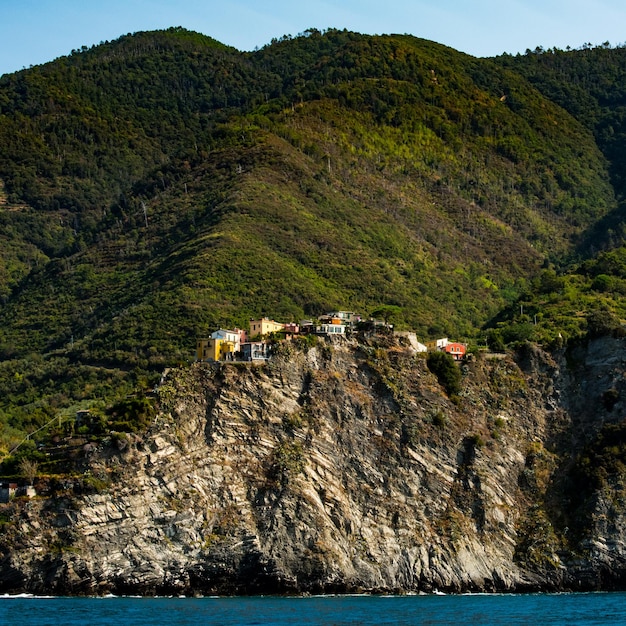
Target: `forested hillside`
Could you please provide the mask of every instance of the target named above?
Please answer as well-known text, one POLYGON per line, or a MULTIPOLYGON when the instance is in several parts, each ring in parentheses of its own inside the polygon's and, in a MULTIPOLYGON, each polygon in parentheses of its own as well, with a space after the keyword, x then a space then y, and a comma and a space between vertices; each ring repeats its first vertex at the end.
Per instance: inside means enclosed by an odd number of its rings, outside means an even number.
POLYGON ((578 263, 563 272, 563 264, 559 264, 536 279, 529 290, 494 320, 499 329, 490 331, 495 341, 517 339, 562 343, 561 338, 579 337, 588 334, 623 334, 623 321, 626 317, 624 298, 626 291, 626 248, 624 244, 626 209, 626 160, 623 147, 626 136, 626 55, 623 47, 613 48, 608 42, 599 47, 585 46, 577 50, 544 49, 538 48, 523 55, 504 55, 495 60, 498 64, 522 75, 548 98, 562 107, 593 132, 596 143, 607 160, 610 179, 617 202, 614 209, 589 227, 576 243, 578 263))
MULTIPOLYGON (((587 332, 586 313, 575 306, 580 324, 545 314, 519 319, 496 314, 539 291, 559 299, 565 279, 561 268, 585 266, 590 310, 598 305, 593 255, 601 248, 619 245, 623 166, 612 138, 623 133, 619 107, 577 86, 575 72, 554 72, 554 82, 535 81, 530 68, 544 57, 476 59, 434 43, 407 36, 365 36, 345 31, 309 31, 295 38, 282 38, 253 53, 242 53, 199 34, 175 28, 166 31, 139 33, 79 51, 45 65, 0 77, 0 449, 7 451, 28 432, 81 407, 106 406, 135 389, 150 387, 167 365, 192 360, 196 337, 218 326, 245 325, 250 316, 267 315, 287 322, 338 308, 368 313, 383 304, 399 307, 398 326, 416 330, 423 339, 444 335, 471 341, 484 339, 486 325, 499 326, 497 340, 516 340, 538 334, 547 341, 587 332), (553 93, 557 75, 563 77, 564 98, 553 93)), ((602 289, 601 304, 620 322, 612 290, 602 289)), ((625 64, 623 49, 606 51, 625 64)))

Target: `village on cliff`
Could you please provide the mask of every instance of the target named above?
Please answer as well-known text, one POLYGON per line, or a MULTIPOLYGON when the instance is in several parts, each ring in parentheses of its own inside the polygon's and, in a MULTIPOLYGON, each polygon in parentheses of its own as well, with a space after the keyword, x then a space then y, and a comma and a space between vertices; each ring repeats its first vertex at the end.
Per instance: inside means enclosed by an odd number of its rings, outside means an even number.
POLYGON ((299 323, 281 323, 268 318, 251 319, 247 330, 237 328, 233 330, 219 329, 204 338, 197 338, 196 359, 200 361, 216 362, 223 361, 241 361, 245 362, 264 361, 270 358, 273 346, 277 340, 292 340, 297 337, 313 335, 328 338, 349 336, 356 332, 372 333, 377 332, 392 333, 406 338, 415 352, 441 351, 450 354, 454 360, 460 360, 465 356, 467 348, 466 344, 450 341, 446 338, 437 339, 423 343, 419 342, 415 333, 394 331, 393 325, 384 320, 370 318, 364 319, 357 313, 345 311, 334 311, 321 316, 316 320, 304 320, 299 323))

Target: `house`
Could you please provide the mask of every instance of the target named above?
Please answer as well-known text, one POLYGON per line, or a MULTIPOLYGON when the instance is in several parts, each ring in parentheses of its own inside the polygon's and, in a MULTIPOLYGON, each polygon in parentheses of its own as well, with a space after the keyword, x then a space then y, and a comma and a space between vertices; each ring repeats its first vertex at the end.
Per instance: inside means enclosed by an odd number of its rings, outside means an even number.
POLYGON ((289 323, 285 323, 283 330, 285 340, 292 340, 299 336, 301 332, 300 325, 294 322, 289 323))
POLYGON ((455 342, 449 342, 442 350, 451 355, 456 361, 462 360, 466 353, 466 345, 461 343, 455 342))
POLYGON ((20 496, 24 496, 30 498, 35 497, 37 494, 35 487, 33 485, 21 486, 14 482, 2 482, 0 485, 0 503, 7 503, 15 497, 20 496))
POLYGON ((361 320, 361 316, 355 312, 343 311, 336 311, 328 313, 325 317, 337 319, 349 328, 354 328, 361 320))
POLYGON ((318 322, 324 324, 338 324, 338 325, 342 323, 341 319, 332 315, 333 314, 325 314, 327 315, 322 315, 318 317, 318 322))
POLYGON ((270 346, 265 342, 256 341, 258 342, 246 342, 241 344, 240 351, 242 360, 247 361, 252 361, 267 360, 270 356, 270 346))
POLYGON ((322 323, 315 326, 315 334, 328 336, 332 336, 345 335, 346 325, 339 323, 335 323, 334 321, 331 323, 322 323))
POLYGON ((17 483, 11 482, 4 482, 0 484, 0 503, 7 503, 13 498, 17 495, 18 487, 17 483))
POLYGON ((232 360, 236 351, 234 342, 225 339, 215 338, 211 338, 207 339, 199 339, 197 343, 197 354, 198 360, 214 361, 227 360, 232 360))
POLYGON ((466 353, 467 347, 465 344, 457 342, 450 342, 447 337, 426 342, 426 345, 429 351, 442 351, 449 354, 457 361, 462 360, 466 353))
POLYGON ((440 338, 442 339, 431 340, 426 342, 426 344, 428 351, 442 351, 449 342, 448 338, 440 338))
POLYGON ((274 321, 266 317, 259 319, 250 319, 250 338, 258 336, 263 337, 271 333, 283 330, 284 324, 274 321))
POLYGON ((237 328, 233 330, 219 329, 211 334, 209 338, 201 338, 197 340, 197 352, 196 356, 198 360, 218 361, 227 359, 232 360, 236 352, 239 352, 241 343, 247 340, 247 335, 246 331, 237 328))
POLYGON ((201 361, 206 360, 214 360, 215 348, 214 344, 208 345, 211 343, 211 339, 207 338, 198 338, 196 345, 196 358, 201 361))
POLYGON ((315 332, 315 322, 309 318, 305 320, 301 320, 299 325, 301 334, 309 334, 315 332))
POLYGON ((235 352, 239 352, 240 343, 247 341, 247 332, 237 328, 233 330, 219 329, 211 334, 209 338, 218 339, 234 344, 235 352))

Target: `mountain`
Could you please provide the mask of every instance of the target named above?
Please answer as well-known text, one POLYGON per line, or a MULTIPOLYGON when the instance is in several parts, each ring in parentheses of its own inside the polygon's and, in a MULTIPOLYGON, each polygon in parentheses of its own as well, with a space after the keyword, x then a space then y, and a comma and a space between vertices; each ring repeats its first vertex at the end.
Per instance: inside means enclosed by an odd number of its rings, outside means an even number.
MULTIPOLYGON (((366 36, 346 31, 308 31, 295 38, 282 38, 253 53, 242 53, 196 33, 173 27, 166 31, 136 33, 0 79, 0 259, 0 400, 1 448, 7 452, 28 433, 81 407, 105 407, 136 389, 151 388, 165 367, 192 359, 196 337, 218 326, 245 326, 250 317, 264 315, 288 321, 337 309, 352 309, 367 314, 384 304, 399 307, 397 326, 415 330, 422 339, 444 335, 483 342, 487 323, 534 288, 546 267, 559 269, 592 258, 589 235, 620 212, 619 163, 582 111, 558 101, 519 64, 500 59, 476 59, 440 45, 408 36, 366 36)), ((556 337, 560 327, 550 324, 549 336, 556 337)))

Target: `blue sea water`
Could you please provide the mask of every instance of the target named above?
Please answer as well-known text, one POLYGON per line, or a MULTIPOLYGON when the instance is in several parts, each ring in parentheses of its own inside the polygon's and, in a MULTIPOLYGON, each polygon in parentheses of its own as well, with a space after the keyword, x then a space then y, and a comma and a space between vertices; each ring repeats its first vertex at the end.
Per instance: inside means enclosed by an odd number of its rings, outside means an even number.
POLYGON ((445 596, 433 595, 411 596, 331 596, 296 598, 271 597, 237 598, 132 598, 128 597, 80 598, 0 597, 0 626, 35 625, 39 626, 110 625, 131 626, 164 624, 169 626, 182 625, 194 626, 217 625, 229 626, 278 625, 423 625, 552 625, 556 626, 626 624, 626 593, 595 593, 587 594, 477 595, 445 596))

